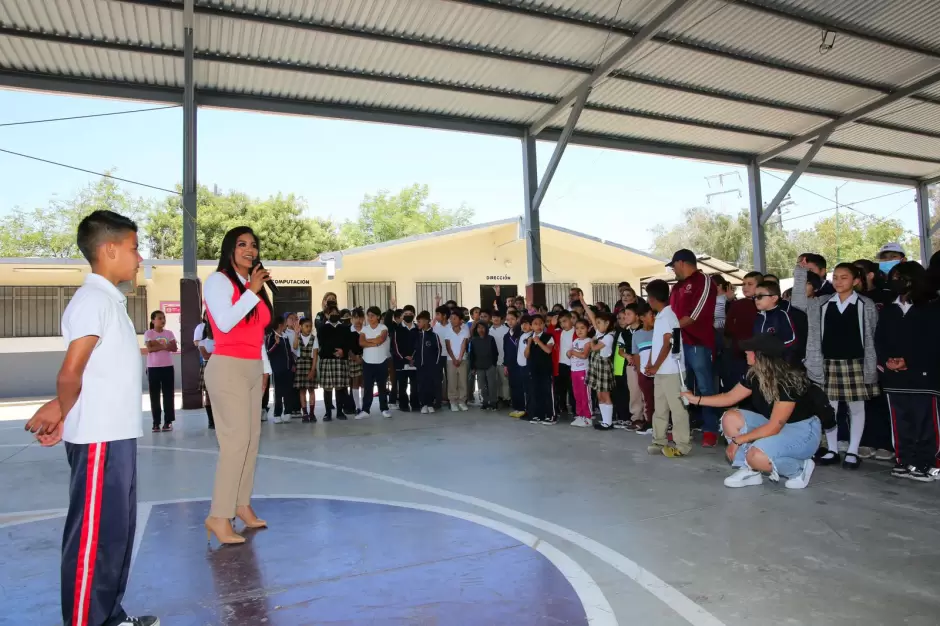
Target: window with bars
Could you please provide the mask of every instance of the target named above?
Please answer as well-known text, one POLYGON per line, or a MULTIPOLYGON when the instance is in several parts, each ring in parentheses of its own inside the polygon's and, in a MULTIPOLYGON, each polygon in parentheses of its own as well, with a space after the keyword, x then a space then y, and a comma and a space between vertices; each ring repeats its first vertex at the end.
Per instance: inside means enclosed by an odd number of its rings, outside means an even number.
POLYGON ((620 298, 618 287, 618 283, 592 283, 593 302, 604 302, 613 310, 615 304, 620 298))
POLYGON ((556 304, 560 304, 567 309, 569 304, 570 297, 569 295, 570 289, 579 286, 575 283, 545 283, 545 292, 546 306, 550 309, 556 304))
POLYGON ((418 312, 425 310, 431 313, 433 318, 436 298, 439 294, 441 303, 453 300, 459 303, 462 302, 462 284, 459 282, 418 282, 416 285, 416 301, 415 305, 418 312))
MULTIPOLYGON (((0 290, 0 338, 61 336, 61 318, 67 306, 79 287, 75 286, 2 286, 0 290)), ((128 314, 133 322, 137 333, 142 335, 149 327, 149 316, 146 287, 141 286, 127 295, 128 314)))
POLYGON ((366 309, 375 305, 384 311, 389 308, 391 299, 396 298, 396 282, 348 282, 347 287, 347 307, 351 309, 359 307, 366 309))

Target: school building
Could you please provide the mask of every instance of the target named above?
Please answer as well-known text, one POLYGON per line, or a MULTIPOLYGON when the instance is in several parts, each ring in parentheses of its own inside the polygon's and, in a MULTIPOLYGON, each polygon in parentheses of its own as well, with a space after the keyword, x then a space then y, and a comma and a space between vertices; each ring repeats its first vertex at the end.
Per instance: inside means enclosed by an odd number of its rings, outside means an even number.
MULTIPOLYGON (((265 261, 280 289, 274 302, 277 312, 316 313, 325 292, 336 292, 340 306, 387 307, 393 297, 400 306, 411 303, 420 309, 433 310, 435 296, 458 301, 465 306, 492 305, 495 285, 499 285, 502 297, 525 293, 527 272, 524 230, 520 218, 512 218, 323 254, 313 261, 265 261)), ((62 313, 89 270, 83 259, 0 259, 0 367, 6 373, 0 383, 0 398, 53 394, 55 375, 64 353, 59 325, 62 313)), ((541 230, 543 275, 548 304, 566 303, 570 286, 580 286, 590 301, 615 302, 618 282, 627 281, 639 290, 642 279, 663 273, 665 260, 623 245, 544 223, 541 230)), ((135 284, 126 286, 129 313, 140 335, 148 328, 150 312, 161 309, 167 314, 169 328, 179 335, 181 261, 146 259, 142 264, 135 284)), ((214 259, 198 262, 199 277, 204 281, 218 264, 214 259)))

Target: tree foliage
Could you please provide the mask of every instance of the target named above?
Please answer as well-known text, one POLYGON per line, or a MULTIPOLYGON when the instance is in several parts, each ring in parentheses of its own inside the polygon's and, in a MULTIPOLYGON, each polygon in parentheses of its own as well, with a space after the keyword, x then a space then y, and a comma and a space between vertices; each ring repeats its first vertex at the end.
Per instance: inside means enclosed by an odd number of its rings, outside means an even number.
MULTIPOLYGON (((836 217, 832 215, 816 222, 811 229, 786 231, 777 219, 769 221, 765 227, 767 266, 769 270, 783 277, 789 276, 798 254, 811 251, 823 254, 831 268, 838 262, 850 262, 862 258, 873 259, 883 243, 897 241, 908 250, 916 250, 917 245, 898 220, 877 220, 852 213, 841 213, 837 229, 836 217)), ((707 254, 746 269, 754 268, 749 211, 743 208, 735 217, 703 207, 696 207, 686 210, 680 223, 670 227, 659 225, 651 230, 654 236, 653 251, 661 256, 671 256, 676 249, 687 248, 701 254, 707 254)))
MULTIPOLYGON (((236 191, 219 193, 202 186, 197 189, 197 254, 200 259, 217 259, 223 236, 231 227, 249 224, 261 239, 264 258, 282 260, 310 260, 323 252, 340 250, 470 224, 474 211, 464 206, 450 211, 428 201, 428 186, 412 185, 394 195, 384 190, 373 196, 367 195, 360 206, 357 219, 338 222, 328 217, 311 216, 305 199, 293 194, 277 194, 261 200, 236 191)), ((162 199, 146 200, 118 187, 113 179, 104 177, 79 191, 74 198, 64 201, 53 199, 48 206, 27 211, 18 209, 0 219, 0 257, 80 257, 75 241, 76 226, 84 216, 97 209, 110 209, 138 221, 142 253, 152 258, 177 259, 182 257, 183 212, 181 194, 172 194, 162 199)))

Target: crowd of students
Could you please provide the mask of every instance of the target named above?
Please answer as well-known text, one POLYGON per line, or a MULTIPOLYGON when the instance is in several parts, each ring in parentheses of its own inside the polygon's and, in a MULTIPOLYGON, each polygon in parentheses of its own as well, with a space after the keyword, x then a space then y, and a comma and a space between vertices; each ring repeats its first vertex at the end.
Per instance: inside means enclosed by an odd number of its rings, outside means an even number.
MULTIPOLYGON (((908 262, 898 244, 887 244, 875 260, 837 264, 830 281, 825 259, 817 254, 802 254, 794 271, 794 288, 782 294, 777 276, 750 271, 742 280, 742 298, 722 276, 708 277, 698 269, 696 254, 680 249, 668 265, 678 278, 673 286, 659 279, 647 284, 645 300, 626 282, 619 284, 619 302, 588 304, 581 289, 571 288, 567 304, 533 307, 521 297, 496 298, 490 307, 462 308, 456 301, 436 302, 434 311, 416 311, 414 306, 346 310, 338 308, 335 294, 327 293, 314 320, 289 314, 275 321, 266 338, 274 397, 274 422, 367 419, 376 396, 382 417, 391 418, 393 410, 431 413, 445 408, 458 413, 476 405, 487 411, 508 410, 511 417, 546 426, 568 419, 571 426, 624 430, 652 436, 648 452, 678 459, 692 452, 692 431, 701 430, 701 446, 711 449, 726 432, 727 407, 747 411, 760 404, 769 420, 776 405, 823 422, 829 410, 839 417, 839 428, 822 428, 824 435, 813 442, 813 464, 858 468, 864 458, 896 461, 895 475, 925 481, 936 478, 940 443, 937 403, 940 392, 940 334, 928 320, 940 318, 936 282, 920 264, 908 262), (810 390, 800 379, 825 392, 827 408, 805 399, 810 390), (755 369, 768 373, 772 382, 755 397, 755 369), (315 388, 322 390, 325 413, 315 416, 315 388), (773 336, 756 351, 746 348, 753 337, 773 336)), ((778 459, 789 471, 799 469, 807 482, 812 471, 801 456, 778 459)), ((778 442, 754 440, 754 455, 778 442)), ((743 430, 743 413, 735 412, 735 431, 743 430)), ((261 419, 268 419, 268 394, 266 390, 261 419)))

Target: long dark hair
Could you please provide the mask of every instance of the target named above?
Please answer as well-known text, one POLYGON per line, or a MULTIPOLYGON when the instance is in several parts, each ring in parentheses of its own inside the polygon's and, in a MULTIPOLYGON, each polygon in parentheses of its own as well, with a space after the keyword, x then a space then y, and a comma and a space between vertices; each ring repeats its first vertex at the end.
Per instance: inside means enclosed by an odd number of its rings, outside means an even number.
POLYGON ((201 339, 208 339, 212 340, 214 339, 211 325, 208 318, 208 308, 203 313, 202 320, 203 326, 203 330, 201 339))
MULTIPOLYGON (((247 226, 234 227, 226 233, 222 241, 219 262, 216 270, 228 276, 241 295, 247 290, 234 268, 232 260, 239 237, 245 234, 250 234, 255 240, 258 247, 259 259, 260 259, 261 244, 260 240, 253 230, 247 226)), ((273 307, 265 289, 261 289, 258 294, 273 316, 273 307)), ((257 307, 253 307, 245 317, 245 322, 253 319, 257 314, 257 307)))
POLYGON ((927 272, 919 263, 910 261, 900 263, 891 268, 888 276, 893 279, 898 279, 906 283, 907 287, 906 293, 896 295, 905 295, 913 305, 918 306, 926 303, 933 299, 936 295, 931 289, 927 272))

